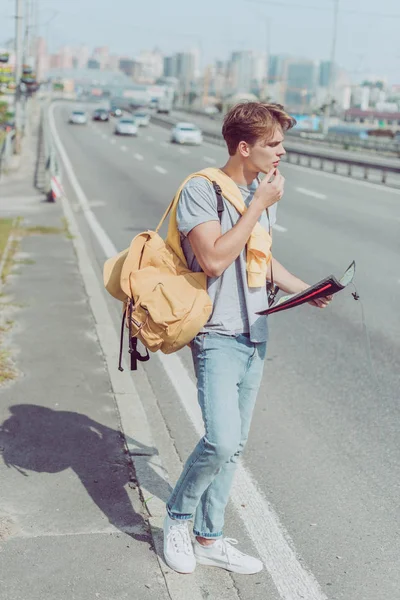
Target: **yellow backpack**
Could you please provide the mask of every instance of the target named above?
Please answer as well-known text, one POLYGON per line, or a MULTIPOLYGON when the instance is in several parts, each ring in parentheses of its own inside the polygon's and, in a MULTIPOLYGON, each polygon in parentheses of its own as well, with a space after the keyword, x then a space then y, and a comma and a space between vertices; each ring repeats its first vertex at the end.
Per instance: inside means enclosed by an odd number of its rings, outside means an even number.
MULTIPOLYGON (((212 302, 207 293, 207 276, 202 272, 193 272, 189 269, 181 247, 176 222, 176 209, 182 189, 189 179, 196 176, 204 176, 205 171, 193 174, 184 181, 167 209, 155 231, 150 230, 139 234, 132 240, 130 247, 105 262, 103 273, 105 287, 112 296, 124 303, 121 331, 119 362, 119 370, 123 371, 122 364, 123 337, 125 322, 129 331, 129 350, 131 357, 131 370, 137 370, 137 360, 144 361, 149 359, 148 350, 144 356, 137 351, 138 338, 146 348, 152 352, 160 350, 167 355, 177 351, 189 343, 198 333, 208 320, 212 310, 212 302), (158 233, 163 223, 172 210, 166 243, 158 233)), ((217 195, 219 216, 223 210, 221 190, 217 184, 213 182, 217 195)))

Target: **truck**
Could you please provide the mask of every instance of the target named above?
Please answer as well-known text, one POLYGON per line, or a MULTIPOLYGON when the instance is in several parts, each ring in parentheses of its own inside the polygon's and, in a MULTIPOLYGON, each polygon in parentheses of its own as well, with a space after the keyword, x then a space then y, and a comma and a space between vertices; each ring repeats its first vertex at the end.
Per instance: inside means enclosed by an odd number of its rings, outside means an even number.
POLYGON ((172 109, 172 99, 171 97, 166 95, 158 99, 157 104, 157 113, 165 114, 169 114, 169 113, 172 109))

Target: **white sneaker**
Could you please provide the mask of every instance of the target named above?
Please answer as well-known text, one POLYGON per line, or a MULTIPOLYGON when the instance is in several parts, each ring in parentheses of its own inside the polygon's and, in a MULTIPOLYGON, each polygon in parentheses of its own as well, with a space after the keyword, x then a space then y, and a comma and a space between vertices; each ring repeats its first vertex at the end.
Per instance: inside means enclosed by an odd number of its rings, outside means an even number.
POLYGON ((238 543, 237 540, 230 538, 218 538, 213 544, 206 546, 201 545, 196 539, 194 546, 194 555, 198 563, 205 565, 223 568, 229 571, 244 574, 253 574, 257 573, 263 569, 263 563, 258 559, 245 554, 233 547, 238 543))
POLYGON ((195 570, 196 564, 196 560, 194 556, 193 549, 188 529, 188 522, 185 520, 173 520, 167 514, 164 521, 164 554, 165 560, 169 567, 180 573, 191 573, 195 570))

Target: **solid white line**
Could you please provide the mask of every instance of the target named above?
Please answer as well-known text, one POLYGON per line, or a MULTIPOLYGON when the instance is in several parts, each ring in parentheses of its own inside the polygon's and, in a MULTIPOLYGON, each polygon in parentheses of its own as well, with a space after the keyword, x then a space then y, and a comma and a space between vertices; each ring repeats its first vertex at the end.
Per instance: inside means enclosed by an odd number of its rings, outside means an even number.
MULTIPOLYGON (((68 199, 63 196, 61 203, 72 234, 72 240, 78 260, 79 268, 89 300, 100 345, 107 364, 107 368, 121 421, 122 428, 127 442, 128 450, 140 451, 144 445, 152 449, 156 447, 144 408, 129 370, 120 373, 115 367, 118 359, 117 349, 120 341, 114 326, 102 291, 103 289, 89 257, 85 243, 81 235, 68 199), (136 427, 140 423, 139 431, 136 427)), ((135 461, 136 473, 142 492, 148 498, 146 505, 150 513, 150 522, 154 545, 158 542, 156 532, 161 531, 165 510, 165 503, 159 499, 163 491, 154 486, 161 485, 163 480, 168 482, 168 475, 158 453, 141 464, 140 457, 135 461), (155 477, 149 474, 150 469, 155 472, 155 477), (151 491, 146 486, 151 482, 151 491)), ((49 112, 50 127, 58 150, 63 160, 67 159, 64 164, 68 177, 86 216, 88 201, 78 182, 75 174, 55 127, 53 104, 49 112)), ((183 579, 175 579, 175 574, 165 564, 161 557, 163 552, 159 550, 156 554, 161 571, 169 576, 164 579, 172 600, 187 600, 187 586, 179 583, 183 579)), ((115 255, 117 250, 109 239, 105 247, 103 237, 97 238, 107 257, 115 255)), ((204 596, 196 582, 191 588, 191 600, 201 600, 204 596)), ((238 595, 233 592, 233 600, 238 600, 238 595)), ((93 233, 98 237, 98 230, 92 229, 93 233)), ((162 539, 158 546, 162 548, 162 539)), ((118 529, 112 529, 118 534, 118 529)))
POLYGON ((288 231, 287 228, 284 227, 279 225, 279 224, 276 223, 271 227, 275 230, 279 232, 283 232, 283 233, 288 231))
POLYGON ((126 151, 129 149, 125 146, 122 146, 120 147, 121 151, 126 151))
POLYGON ((146 136, 146 140, 150 142, 154 141, 154 138, 151 136, 146 136))
POLYGON ((94 213, 90 208, 88 200, 81 187, 77 179, 68 156, 63 146, 56 130, 54 118, 54 104, 52 104, 49 111, 49 120, 50 128, 56 144, 57 149, 68 173, 71 183, 75 189, 78 200, 82 207, 83 212, 88 223, 106 253, 107 256, 111 256, 116 253, 115 248, 108 236, 98 221, 94 213))
MULTIPOLYGON (((240 463, 237 470, 235 482, 233 488, 232 501, 259 554, 266 566, 283 600, 291 600, 302 598, 309 600, 327 600, 318 583, 310 572, 299 561, 294 550, 294 545, 288 534, 280 522, 277 515, 272 507, 258 488, 249 471, 240 463)), ((197 390, 178 355, 165 355, 160 352, 157 356, 162 363, 196 431, 200 437, 204 435, 204 428, 200 409, 197 400, 197 390)))
POLYGON ((295 187, 296 191, 305 195, 307 195, 318 199, 322 199, 323 200, 327 198, 328 197, 324 194, 316 192, 312 190, 309 190, 305 188, 299 187, 295 187))
POLYGON ((135 153, 134 156, 137 160, 141 161, 143 160, 143 156, 141 154, 135 153))
MULTIPOLYGON (((280 595, 283 600, 294 600, 298 598, 304 598, 308 600, 328 600, 313 576, 297 559, 292 541, 280 522, 275 512, 255 483, 243 464, 239 464, 232 496, 232 501, 271 576, 280 595)), ((201 412, 197 402, 197 390, 178 355, 164 355, 158 352, 157 357, 163 365, 180 399, 199 436, 204 434, 201 412)), ((89 212, 88 201, 78 181, 55 128, 53 111, 54 105, 50 109, 50 125, 60 154, 89 224, 107 258, 116 255, 118 251, 108 236, 101 227, 93 215, 93 219, 88 219, 89 212)))
POLYGON ((217 162, 215 159, 210 157, 205 156, 204 155, 203 160, 209 163, 214 164, 217 162))
POLYGON ((161 167, 157 165, 153 168, 161 174, 166 174, 167 172, 167 170, 162 167, 161 167))

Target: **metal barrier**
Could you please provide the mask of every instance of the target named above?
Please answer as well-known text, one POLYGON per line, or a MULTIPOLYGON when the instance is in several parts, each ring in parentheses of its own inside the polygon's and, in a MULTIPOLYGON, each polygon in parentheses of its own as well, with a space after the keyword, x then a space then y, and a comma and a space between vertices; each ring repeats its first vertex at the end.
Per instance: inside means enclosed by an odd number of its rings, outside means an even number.
POLYGON ((7 170, 11 159, 14 153, 15 133, 14 129, 10 131, 5 133, 3 140, 0 147, 0 179, 7 170))
MULTIPOLYGON (((303 142, 317 145, 342 148, 343 150, 356 149, 384 153, 390 156, 400 157, 400 141, 389 139, 385 140, 376 138, 362 139, 358 137, 344 134, 330 133, 326 136, 321 133, 304 131, 295 128, 287 132, 287 138, 299 139, 303 142)), ((222 126, 223 115, 220 113, 213 115, 208 115, 202 111, 189 109, 182 107, 175 107, 175 110, 186 113, 189 115, 200 116, 204 118, 208 118, 212 121, 216 122, 220 121, 222 126)))
POLYGON ((63 194, 61 182, 60 170, 56 151, 48 123, 48 104, 46 103, 41 107, 38 136, 37 159, 35 173, 35 186, 43 192, 49 202, 53 202, 63 194))
MULTIPOLYGON (((363 179, 367 181, 372 173, 380 173, 380 183, 400 187, 400 180, 396 185, 392 183, 388 184, 387 180, 388 174, 400 175, 400 166, 385 164, 381 158, 379 163, 371 157, 371 160, 346 157, 342 157, 335 155, 330 155, 328 150, 321 151, 295 148, 290 145, 290 141, 287 138, 285 144, 287 162, 323 170, 327 164, 332 165, 331 173, 338 173, 338 166, 343 165, 347 167, 343 175, 356 178, 355 169, 361 169, 363 173, 363 179), (302 163, 302 157, 306 157, 306 164, 302 163), (318 161, 316 167, 313 161, 318 161)), ((224 146, 225 142, 220 134, 203 130, 203 137, 209 142, 224 146)), ((177 121, 170 118, 166 118, 158 116, 151 116, 152 122, 166 128, 173 127, 177 121)))

